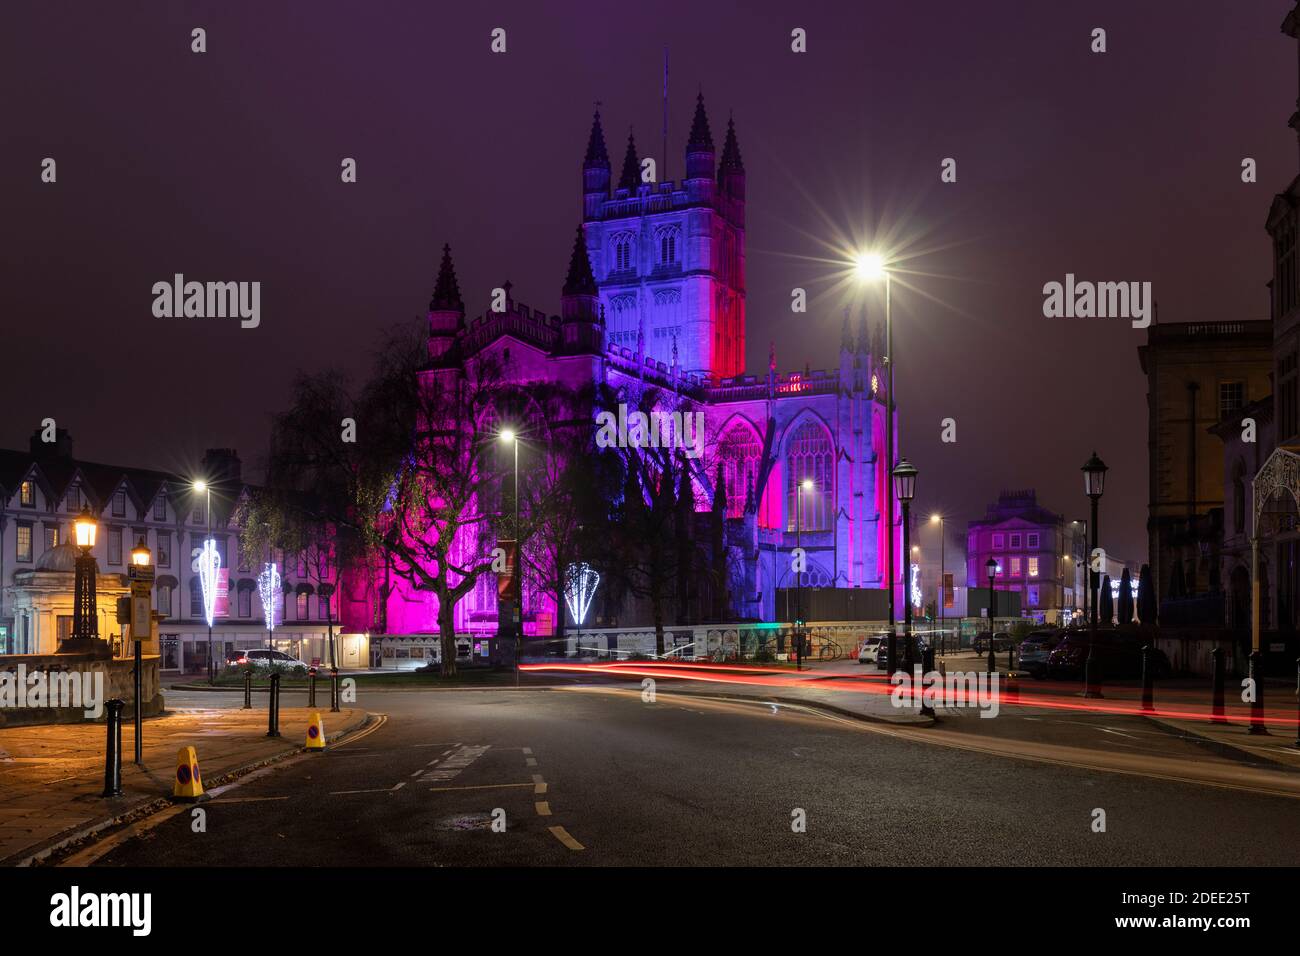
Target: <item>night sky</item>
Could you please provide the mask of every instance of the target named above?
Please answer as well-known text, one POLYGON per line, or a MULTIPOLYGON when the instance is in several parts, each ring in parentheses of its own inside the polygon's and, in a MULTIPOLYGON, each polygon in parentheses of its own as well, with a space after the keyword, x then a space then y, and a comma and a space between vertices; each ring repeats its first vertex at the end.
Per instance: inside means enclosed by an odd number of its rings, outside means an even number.
POLYGON ((1145 386, 1135 351, 1146 335, 1119 319, 1044 319, 1041 286, 1068 273, 1098 281, 1153 281, 1162 322, 1267 318, 1268 242, 1262 226, 1271 197, 1295 176, 1295 45, 1278 31, 1289 0, 1057 2, 509 3, 58 3, 8 3, 0 43, 5 108, 0 142, 1 447, 21 447, 43 417, 71 430, 79 458, 189 471, 207 446, 236 446, 255 478, 271 412, 284 404, 296 369, 364 369, 379 329, 425 312, 442 243, 451 242, 468 311, 482 313, 491 288, 510 278, 516 299, 555 313, 581 203, 581 164, 594 101, 600 99, 616 178, 629 123, 644 154, 660 154, 662 48, 670 52, 670 163, 660 178, 680 179, 693 101, 702 88, 718 150, 732 110, 748 176, 748 371, 764 373, 771 340, 782 372, 837 365, 844 298, 836 283, 849 244, 881 236, 903 252, 894 313, 902 450, 919 467, 918 506, 941 508, 963 524, 1004 488, 1037 487, 1041 502, 1074 518, 1086 512, 1079 467, 1095 447, 1112 469, 1102 508, 1103 544, 1120 558, 1145 560, 1147 485, 1145 386), (150 287, 178 271, 193 279, 262 282, 262 327, 243 331, 235 319, 155 319, 150 287), (808 315, 791 315, 789 290, 800 285, 815 294, 808 315), (359 183, 339 183, 341 158, 357 158, 359 183), (940 444, 940 419, 957 418, 958 443, 940 444), (939 183, 942 158, 957 158, 958 183, 939 183), (190 53, 192 27, 207 29, 208 53, 190 53), (506 28, 508 53, 489 53, 492 28, 506 28), (1090 30, 1107 29, 1108 53, 1090 53, 1090 30), (40 183, 40 161, 57 159, 58 184, 40 183), (792 28, 807 29, 808 53, 789 52, 792 28), (1259 183, 1240 182, 1244 156, 1258 160, 1259 183))

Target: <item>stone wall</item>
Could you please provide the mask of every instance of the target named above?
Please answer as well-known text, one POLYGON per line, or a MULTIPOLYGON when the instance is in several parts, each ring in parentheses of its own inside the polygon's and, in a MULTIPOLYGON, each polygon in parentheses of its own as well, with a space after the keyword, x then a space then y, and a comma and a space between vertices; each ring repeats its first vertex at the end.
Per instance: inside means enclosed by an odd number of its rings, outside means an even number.
MULTIPOLYGON (((25 674, 29 681, 33 674, 44 673, 49 675, 103 672, 103 700, 119 698, 126 702, 124 716, 129 719, 133 711, 134 693, 133 660, 109 658, 86 654, 0 655, 0 722, 0 727, 26 726, 55 723, 79 723, 96 718, 86 718, 83 708, 13 706, 7 697, 20 675, 25 674)), ((143 657, 143 714, 155 717, 163 711, 158 655, 143 657)))

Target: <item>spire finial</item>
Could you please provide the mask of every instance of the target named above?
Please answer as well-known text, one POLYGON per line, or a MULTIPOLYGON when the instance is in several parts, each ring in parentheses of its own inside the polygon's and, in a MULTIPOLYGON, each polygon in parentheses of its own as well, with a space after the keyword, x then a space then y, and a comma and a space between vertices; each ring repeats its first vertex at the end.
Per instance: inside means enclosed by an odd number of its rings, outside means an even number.
POLYGON ((596 108, 593 114, 593 119, 588 142, 584 159, 584 166, 588 168, 599 167, 608 168, 610 164, 603 133, 599 109, 600 101, 596 101, 596 108))
POLYGON ((429 306, 429 311, 465 311, 455 272, 449 244, 445 244, 434 291, 429 306))
POLYGON ((583 227, 580 224, 577 228, 567 276, 561 293, 566 296, 597 296, 597 290, 586 245, 583 227))
POLYGON ((697 96, 697 102, 687 147, 686 153, 707 151, 712 152, 714 148, 701 90, 697 96))
POLYGON ((626 151, 618 188, 635 192, 640 182, 640 165, 636 150, 632 128, 629 125, 629 132, 626 151))

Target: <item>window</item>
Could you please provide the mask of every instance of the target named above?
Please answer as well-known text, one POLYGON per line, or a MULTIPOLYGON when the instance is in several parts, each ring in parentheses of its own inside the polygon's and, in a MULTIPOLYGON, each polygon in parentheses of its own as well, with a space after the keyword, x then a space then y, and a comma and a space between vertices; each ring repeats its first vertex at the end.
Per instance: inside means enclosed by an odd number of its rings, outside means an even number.
POLYGON ((992 537, 992 547, 996 549, 1001 549, 1005 547, 1005 535, 1001 533, 994 533, 992 537))
POLYGON ((120 565, 122 562, 122 545, 123 533, 121 528, 110 528, 108 535, 108 563, 111 565, 120 565))
POLYGON ((1037 533, 1027 533, 1027 547, 1030 549, 1035 549, 1040 547, 1040 535, 1037 533))
POLYGON ((118 517, 124 517, 126 513, 126 494, 124 490, 118 490, 114 495, 112 502, 112 515, 118 517))
POLYGON ((302 621, 309 620, 309 594, 305 591, 299 591, 296 596, 296 612, 297 620, 302 621))
POLYGON ((1021 574, 1021 558, 1017 556, 1010 558, 1010 576, 1017 577, 1021 574))
POLYGON ((318 592, 317 601, 318 619, 323 620, 333 619, 330 613, 330 598, 318 592))
POLYGON ((1018 549, 1022 547, 1022 536, 1019 534, 1012 534, 1010 537, 1010 547, 1014 549, 1018 549))
POLYGON ((160 531, 157 534, 157 544, 155 558, 156 567, 167 568, 171 567, 171 539, 170 532, 160 531))
POLYGON ((749 491, 755 484, 761 448, 757 438, 751 429, 742 423, 728 429, 719 445, 718 456, 722 469, 726 498, 726 517, 737 518, 742 516, 749 491))
POLYGON ((818 422, 809 421, 799 426, 789 441, 787 455, 787 531, 823 531, 830 529, 833 503, 833 454, 829 436, 825 428, 818 422), (804 491, 802 486, 805 479, 812 479, 812 490, 804 491))
POLYGON ((16 543, 16 560, 22 562, 32 562, 33 528, 31 522, 18 522, 17 526, 16 543))
POLYGON ((165 617, 170 617, 172 612, 172 597, 173 589, 170 584, 160 584, 155 588, 156 600, 156 608, 161 615, 165 617))
POLYGON ((154 501, 153 512, 153 519, 159 521, 165 521, 167 514, 166 498, 160 493, 154 501))
POLYGON ((204 505, 201 503, 195 505, 192 514, 192 523, 196 525, 202 525, 205 523, 204 518, 204 505))
POLYGON ((1035 585, 1028 587, 1028 604, 1032 607, 1037 607, 1039 604, 1039 587, 1035 585))
POLYGON ((1035 556, 1027 558, 1027 572, 1030 577, 1037 577, 1039 573, 1039 558, 1035 556))
POLYGON ((660 228, 656 234, 658 249, 658 265, 663 266, 669 266, 677 263, 680 232, 679 228, 674 226, 660 228))
POLYGON ((45 526, 45 550, 48 551, 58 546, 59 542, 59 530, 57 526, 45 526))
POLYGON ((34 482, 30 480, 26 480, 21 483, 20 488, 20 506, 30 508, 35 507, 35 489, 34 482))
POLYGON ((1219 420, 1234 416, 1244 405, 1244 383, 1239 381, 1219 383, 1219 420))
POLYGON ((196 620, 205 618, 201 584, 199 577, 196 575, 190 579, 190 616, 196 620))
POLYGON ((248 618, 252 616, 251 607, 252 588, 241 588, 238 593, 238 615, 243 618, 248 618))
POLYGON ((1233 526, 1235 531, 1239 533, 1244 532, 1246 515, 1245 465, 1239 458, 1234 465, 1232 474, 1233 494, 1233 526))
POLYGON ((67 512, 72 513, 79 511, 81 504, 81 497, 79 487, 74 485, 68 491, 66 495, 65 507, 67 512))
POLYGON ((996 564, 996 576, 1001 577, 1005 576, 1006 572, 1006 562, 1004 558, 999 556, 995 558, 996 564))
POLYGON ((952 572, 945 572, 943 576, 943 604, 944 608, 952 608, 954 605, 954 576, 952 572))
POLYGON ((613 249, 613 272, 626 272, 634 270, 634 236, 630 233, 621 233, 614 236, 612 241, 613 249))

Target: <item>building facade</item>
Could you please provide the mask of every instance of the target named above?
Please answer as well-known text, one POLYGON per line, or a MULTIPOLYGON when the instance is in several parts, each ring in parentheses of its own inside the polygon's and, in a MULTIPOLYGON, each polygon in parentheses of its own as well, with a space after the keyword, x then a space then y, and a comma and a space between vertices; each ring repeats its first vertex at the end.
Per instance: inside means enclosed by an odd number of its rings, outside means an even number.
MULTIPOLYGON (((106 465, 74 458, 70 434, 59 429, 53 442, 44 442, 39 429, 26 452, 0 449, 0 654, 54 654, 72 630, 72 524, 85 507, 99 522, 93 553, 100 570, 97 603, 99 635, 114 644, 124 630, 116 621, 115 598, 125 594, 130 551, 142 540, 151 550, 155 568, 154 605, 157 615, 162 670, 194 674, 207 669, 208 637, 196 559, 209 533, 216 543, 223 571, 213 630, 213 660, 219 668, 230 651, 269 645, 256 579, 259 570, 244 560, 233 518, 236 507, 250 489, 243 483, 239 459, 231 449, 209 450, 197 471, 212 487, 211 533, 206 512, 208 496, 193 490, 193 479, 146 469, 106 465)), ((277 626, 270 644, 308 662, 328 660, 327 613, 337 622, 337 612, 318 591, 320 583, 300 561, 300 555, 272 554, 284 583, 276 599, 277 626)), ((351 643, 356 666, 368 665, 351 643)))
POLYGON ((1033 489, 1000 492, 997 502, 990 504, 984 517, 967 523, 966 582, 969 587, 988 587, 986 564, 991 557, 998 564, 994 586, 996 590, 1018 592, 1023 613, 1040 618, 1050 611, 1058 612, 1081 608, 1084 566, 1087 552, 1082 525, 1039 505, 1033 489))
MULTIPOLYGON (((633 408, 649 393, 676 412, 702 416, 704 435, 699 457, 688 461, 693 511, 706 514, 722 496, 731 587, 724 614, 738 620, 774 620, 776 590, 792 585, 791 554, 798 540, 809 556, 804 585, 868 588, 885 587, 884 544, 892 524, 884 519, 889 456, 884 451, 886 404, 880 388, 883 351, 879 334, 845 317, 837 364, 827 369, 779 372, 773 349, 763 374, 744 373, 746 176, 735 127, 730 123, 718 158, 702 98, 697 102, 685 153, 685 178, 680 182, 643 182, 634 142, 630 136, 619 180, 614 186, 599 112, 593 120, 582 166, 582 215, 561 294, 560 314, 550 314, 521 303, 508 283, 502 290, 505 308, 467 319, 449 247, 445 249, 429 311, 429 376, 444 384, 469 379, 489 362, 517 387, 557 383, 577 393, 596 386, 633 408)), ((417 634, 436 630, 437 598, 398 582, 379 590, 371 575, 355 575, 343 584, 343 616, 348 629, 417 634)), ((489 634, 497 631, 498 583, 495 574, 482 574, 478 586, 454 607, 456 631, 489 634)), ((552 633, 561 609, 548 594, 523 592, 523 632, 534 637, 552 633)), ((636 608, 611 609, 598 601, 593 626, 618 616, 620 624, 638 624, 636 608)), ((894 510, 896 581, 904 581, 898 509, 894 510)), ((540 421, 529 426, 545 435, 554 423, 540 421)))

